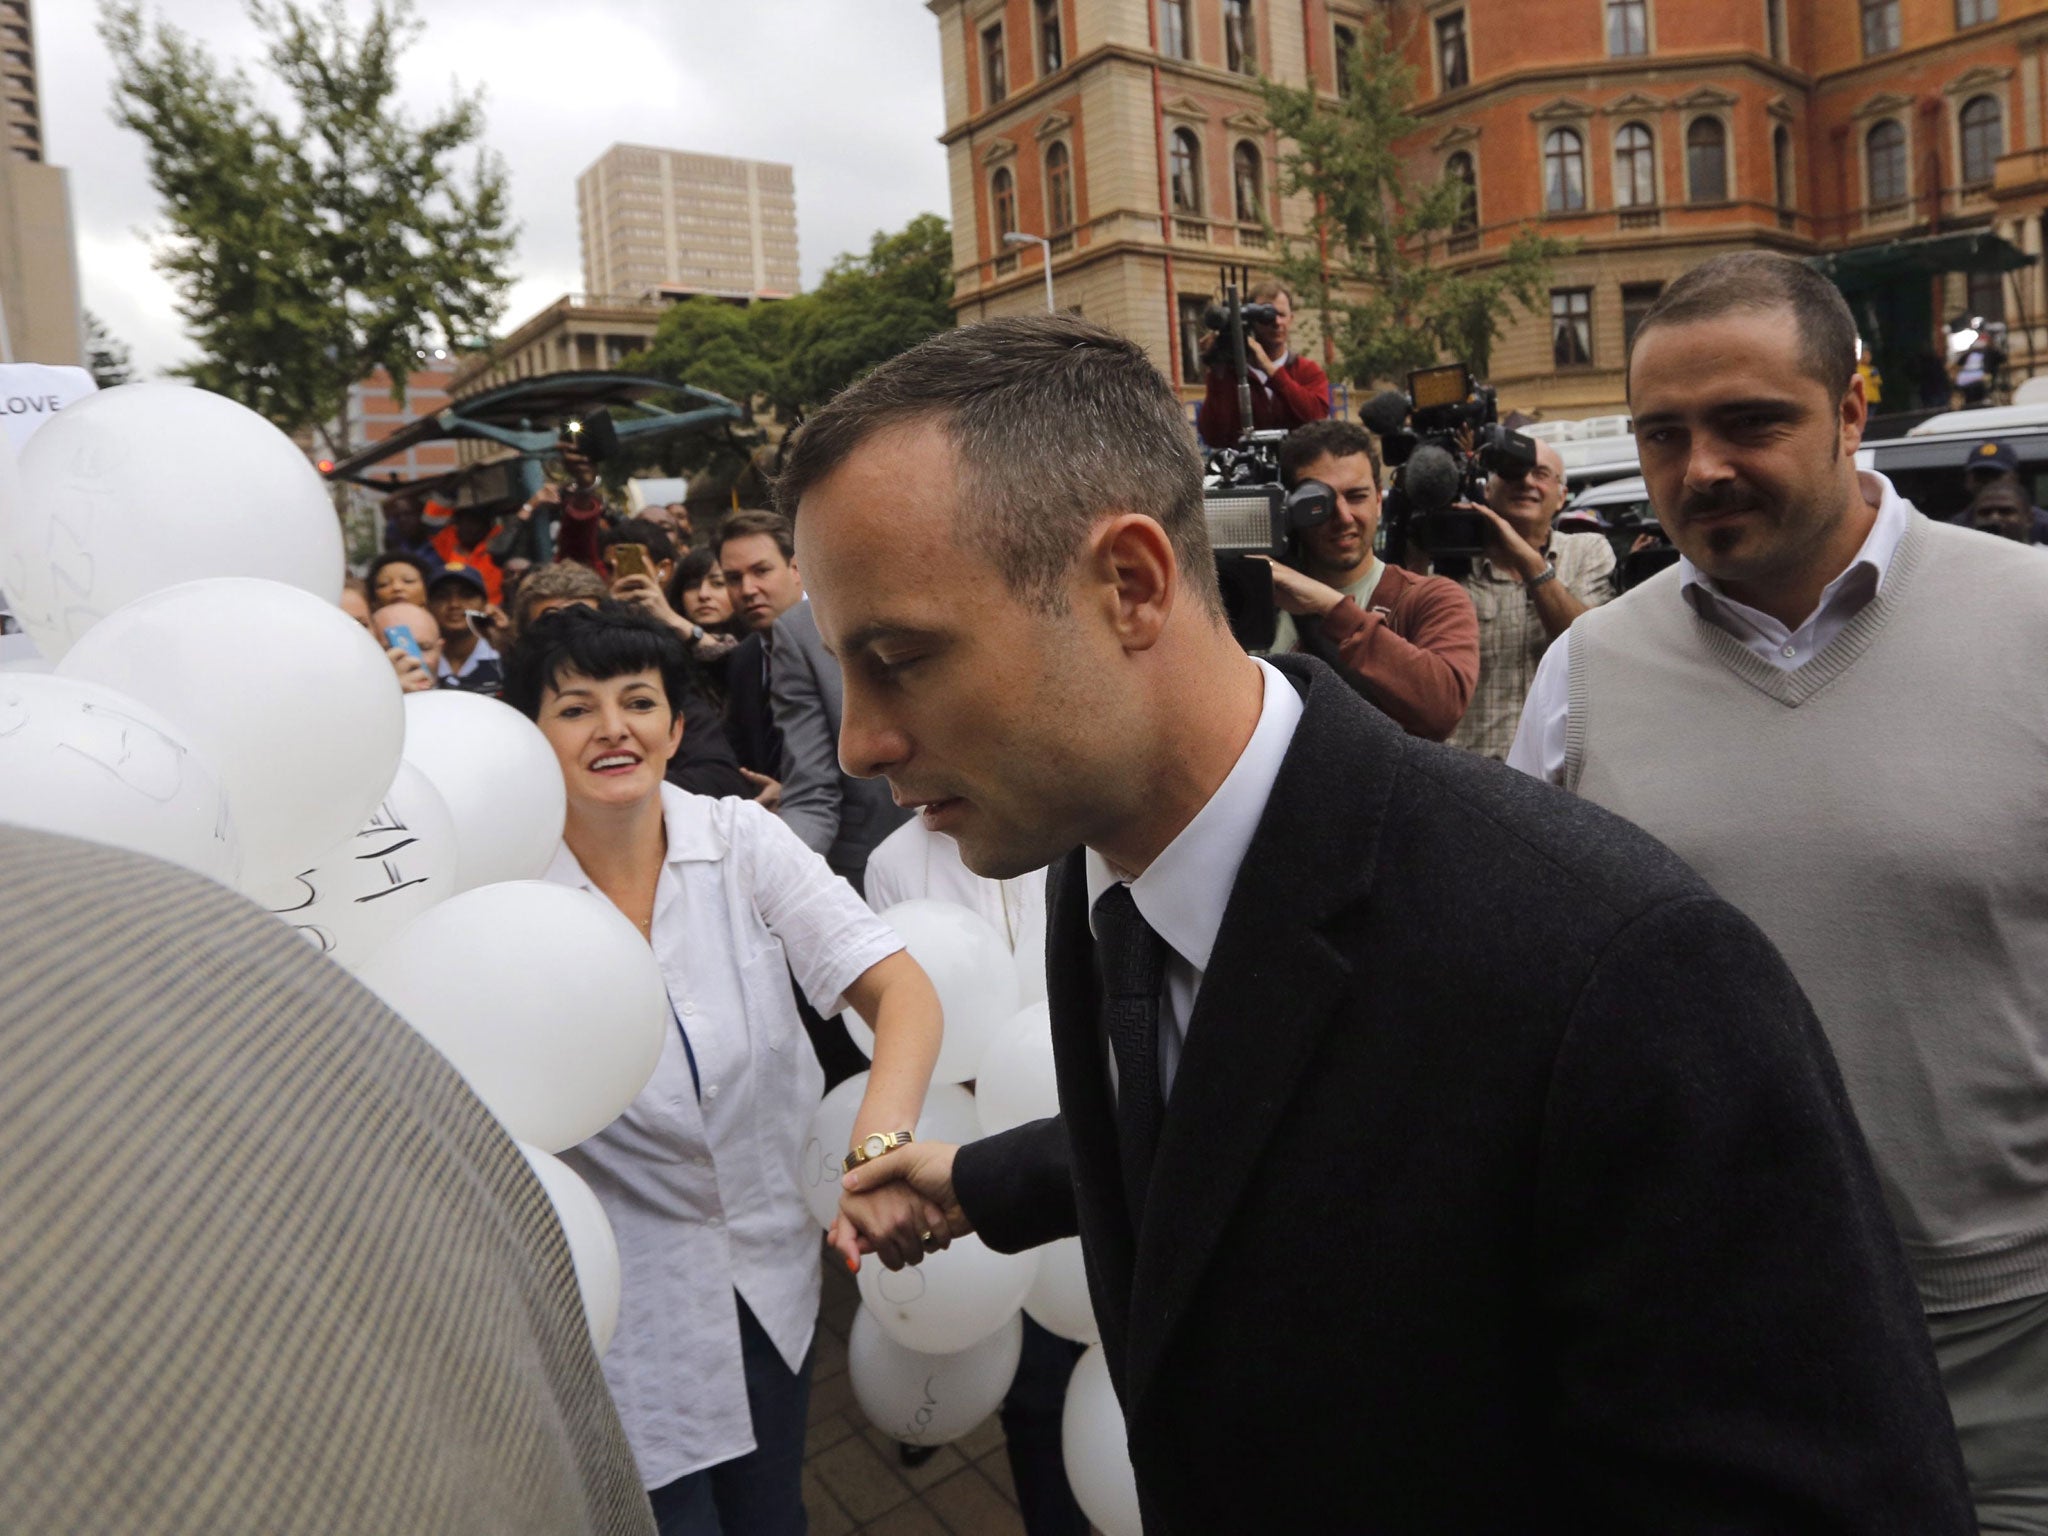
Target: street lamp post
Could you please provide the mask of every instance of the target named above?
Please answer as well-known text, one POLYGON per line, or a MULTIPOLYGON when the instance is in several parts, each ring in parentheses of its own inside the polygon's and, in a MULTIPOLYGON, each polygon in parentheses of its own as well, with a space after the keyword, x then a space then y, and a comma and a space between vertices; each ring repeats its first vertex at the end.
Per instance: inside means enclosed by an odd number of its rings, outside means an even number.
POLYGON ((1053 278, 1051 241, 1047 238, 1020 232, 1008 232, 1003 237, 1005 244, 1016 246, 1035 244, 1042 248, 1047 312, 1056 313, 1053 278))

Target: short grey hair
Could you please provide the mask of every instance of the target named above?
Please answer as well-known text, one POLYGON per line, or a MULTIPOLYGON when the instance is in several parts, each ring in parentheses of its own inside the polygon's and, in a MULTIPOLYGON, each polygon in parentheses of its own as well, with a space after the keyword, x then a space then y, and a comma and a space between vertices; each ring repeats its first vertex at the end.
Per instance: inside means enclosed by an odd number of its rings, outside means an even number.
POLYGON ((1170 540, 1185 584, 1211 615, 1223 614, 1203 508, 1202 461, 1190 421, 1178 396, 1135 342, 1076 316, 1034 315, 997 319, 938 334, 877 368, 837 396, 795 433, 775 490, 778 506, 794 520, 801 497, 837 470, 867 439, 898 426, 929 420, 946 431, 961 467, 962 492, 956 539, 987 554, 1013 592, 1046 613, 1064 609, 1064 582, 1097 519, 1114 511, 1141 514, 1157 522, 1170 540))

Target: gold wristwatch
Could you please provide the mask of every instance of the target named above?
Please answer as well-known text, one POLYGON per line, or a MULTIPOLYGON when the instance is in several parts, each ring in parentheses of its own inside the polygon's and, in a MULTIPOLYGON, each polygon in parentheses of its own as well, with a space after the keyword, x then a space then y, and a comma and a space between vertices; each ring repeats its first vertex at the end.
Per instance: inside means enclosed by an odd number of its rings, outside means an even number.
POLYGON ((874 1133, 864 1138, 846 1153, 844 1166, 849 1169, 859 1166, 897 1148, 911 1143, 914 1138, 911 1131, 905 1130, 892 1133, 874 1133))

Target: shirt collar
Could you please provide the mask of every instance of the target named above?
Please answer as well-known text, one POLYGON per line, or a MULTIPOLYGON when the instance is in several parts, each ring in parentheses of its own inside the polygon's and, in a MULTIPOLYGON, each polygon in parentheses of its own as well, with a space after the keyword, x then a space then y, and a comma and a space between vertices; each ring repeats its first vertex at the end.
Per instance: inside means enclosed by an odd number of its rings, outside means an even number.
MULTIPOLYGON (((721 860, 729 852, 729 843, 712 822, 712 800, 665 783, 660 787, 667 846, 665 864, 721 860)), ((596 889, 564 839, 558 846, 546 877, 549 882, 596 889)))
MULTIPOLYGON (((1815 613, 1828 606, 1853 581, 1868 581, 1873 598, 1880 589, 1899 546, 1909 528, 1913 505, 1900 495, 1886 476, 1872 471, 1860 471, 1858 479, 1874 482, 1880 494, 1877 513, 1869 533, 1848 567, 1824 588, 1815 613)), ((1678 562, 1682 594, 1698 609, 1704 603, 1741 607, 1682 554, 1678 562)))
POLYGON ((487 640, 478 635, 474 649, 459 669, 449 667, 445 653, 436 660, 440 676, 468 677, 479 665, 487 661, 500 661, 502 656, 487 640))
MULTIPOLYGON (((1206 970, 1237 874, 1263 813, 1304 708, 1301 697, 1280 671, 1258 660, 1264 694, 1258 723, 1233 769, 1204 806, 1140 877, 1129 882, 1134 903, 1153 930, 1198 973, 1206 970)), ((1096 901, 1110 885, 1124 878, 1092 848, 1083 856, 1091 925, 1096 901)))

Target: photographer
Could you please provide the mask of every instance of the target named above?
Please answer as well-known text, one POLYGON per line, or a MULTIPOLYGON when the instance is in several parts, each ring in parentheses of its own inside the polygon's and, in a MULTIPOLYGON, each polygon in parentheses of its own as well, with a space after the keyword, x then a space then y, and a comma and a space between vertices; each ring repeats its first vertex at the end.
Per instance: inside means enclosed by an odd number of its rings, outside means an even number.
MULTIPOLYGON (((1331 396, 1328 378, 1318 363, 1290 352, 1291 297, 1277 281, 1265 280, 1250 288, 1248 303, 1272 308, 1273 319, 1249 319, 1244 329, 1254 430, 1288 430, 1329 417, 1331 396)), ((1237 396, 1237 378, 1225 337, 1216 337, 1206 351, 1206 394, 1199 418, 1201 438, 1214 447, 1236 444, 1243 431, 1237 396)))
POLYGON ((1601 533, 1555 533, 1553 524, 1567 493, 1563 460, 1548 442, 1538 442, 1535 465, 1525 476, 1490 475, 1484 507, 1466 501, 1461 507, 1483 513, 1491 526, 1486 554, 1472 561, 1461 582, 1478 616, 1480 652, 1479 686, 1450 743, 1501 761, 1507 757, 1536 668, 1550 644, 1582 613, 1611 599, 1615 560, 1612 547, 1601 533))
POLYGON ((1316 655, 1338 669, 1360 692, 1410 734, 1441 742, 1455 730, 1473 694, 1479 672, 1479 635, 1473 605, 1459 585, 1443 577, 1418 575, 1379 561, 1373 550, 1381 510, 1382 466, 1371 435, 1355 423, 1328 419, 1293 431, 1280 447, 1281 478, 1290 490, 1305 480, 1321 481, 1336 493, 1337 510, 1329 521, 1299 536, 1305 572, 1272 561, 1275 603, 1282 609, 1271 653, 1301 651, 1316 655))

